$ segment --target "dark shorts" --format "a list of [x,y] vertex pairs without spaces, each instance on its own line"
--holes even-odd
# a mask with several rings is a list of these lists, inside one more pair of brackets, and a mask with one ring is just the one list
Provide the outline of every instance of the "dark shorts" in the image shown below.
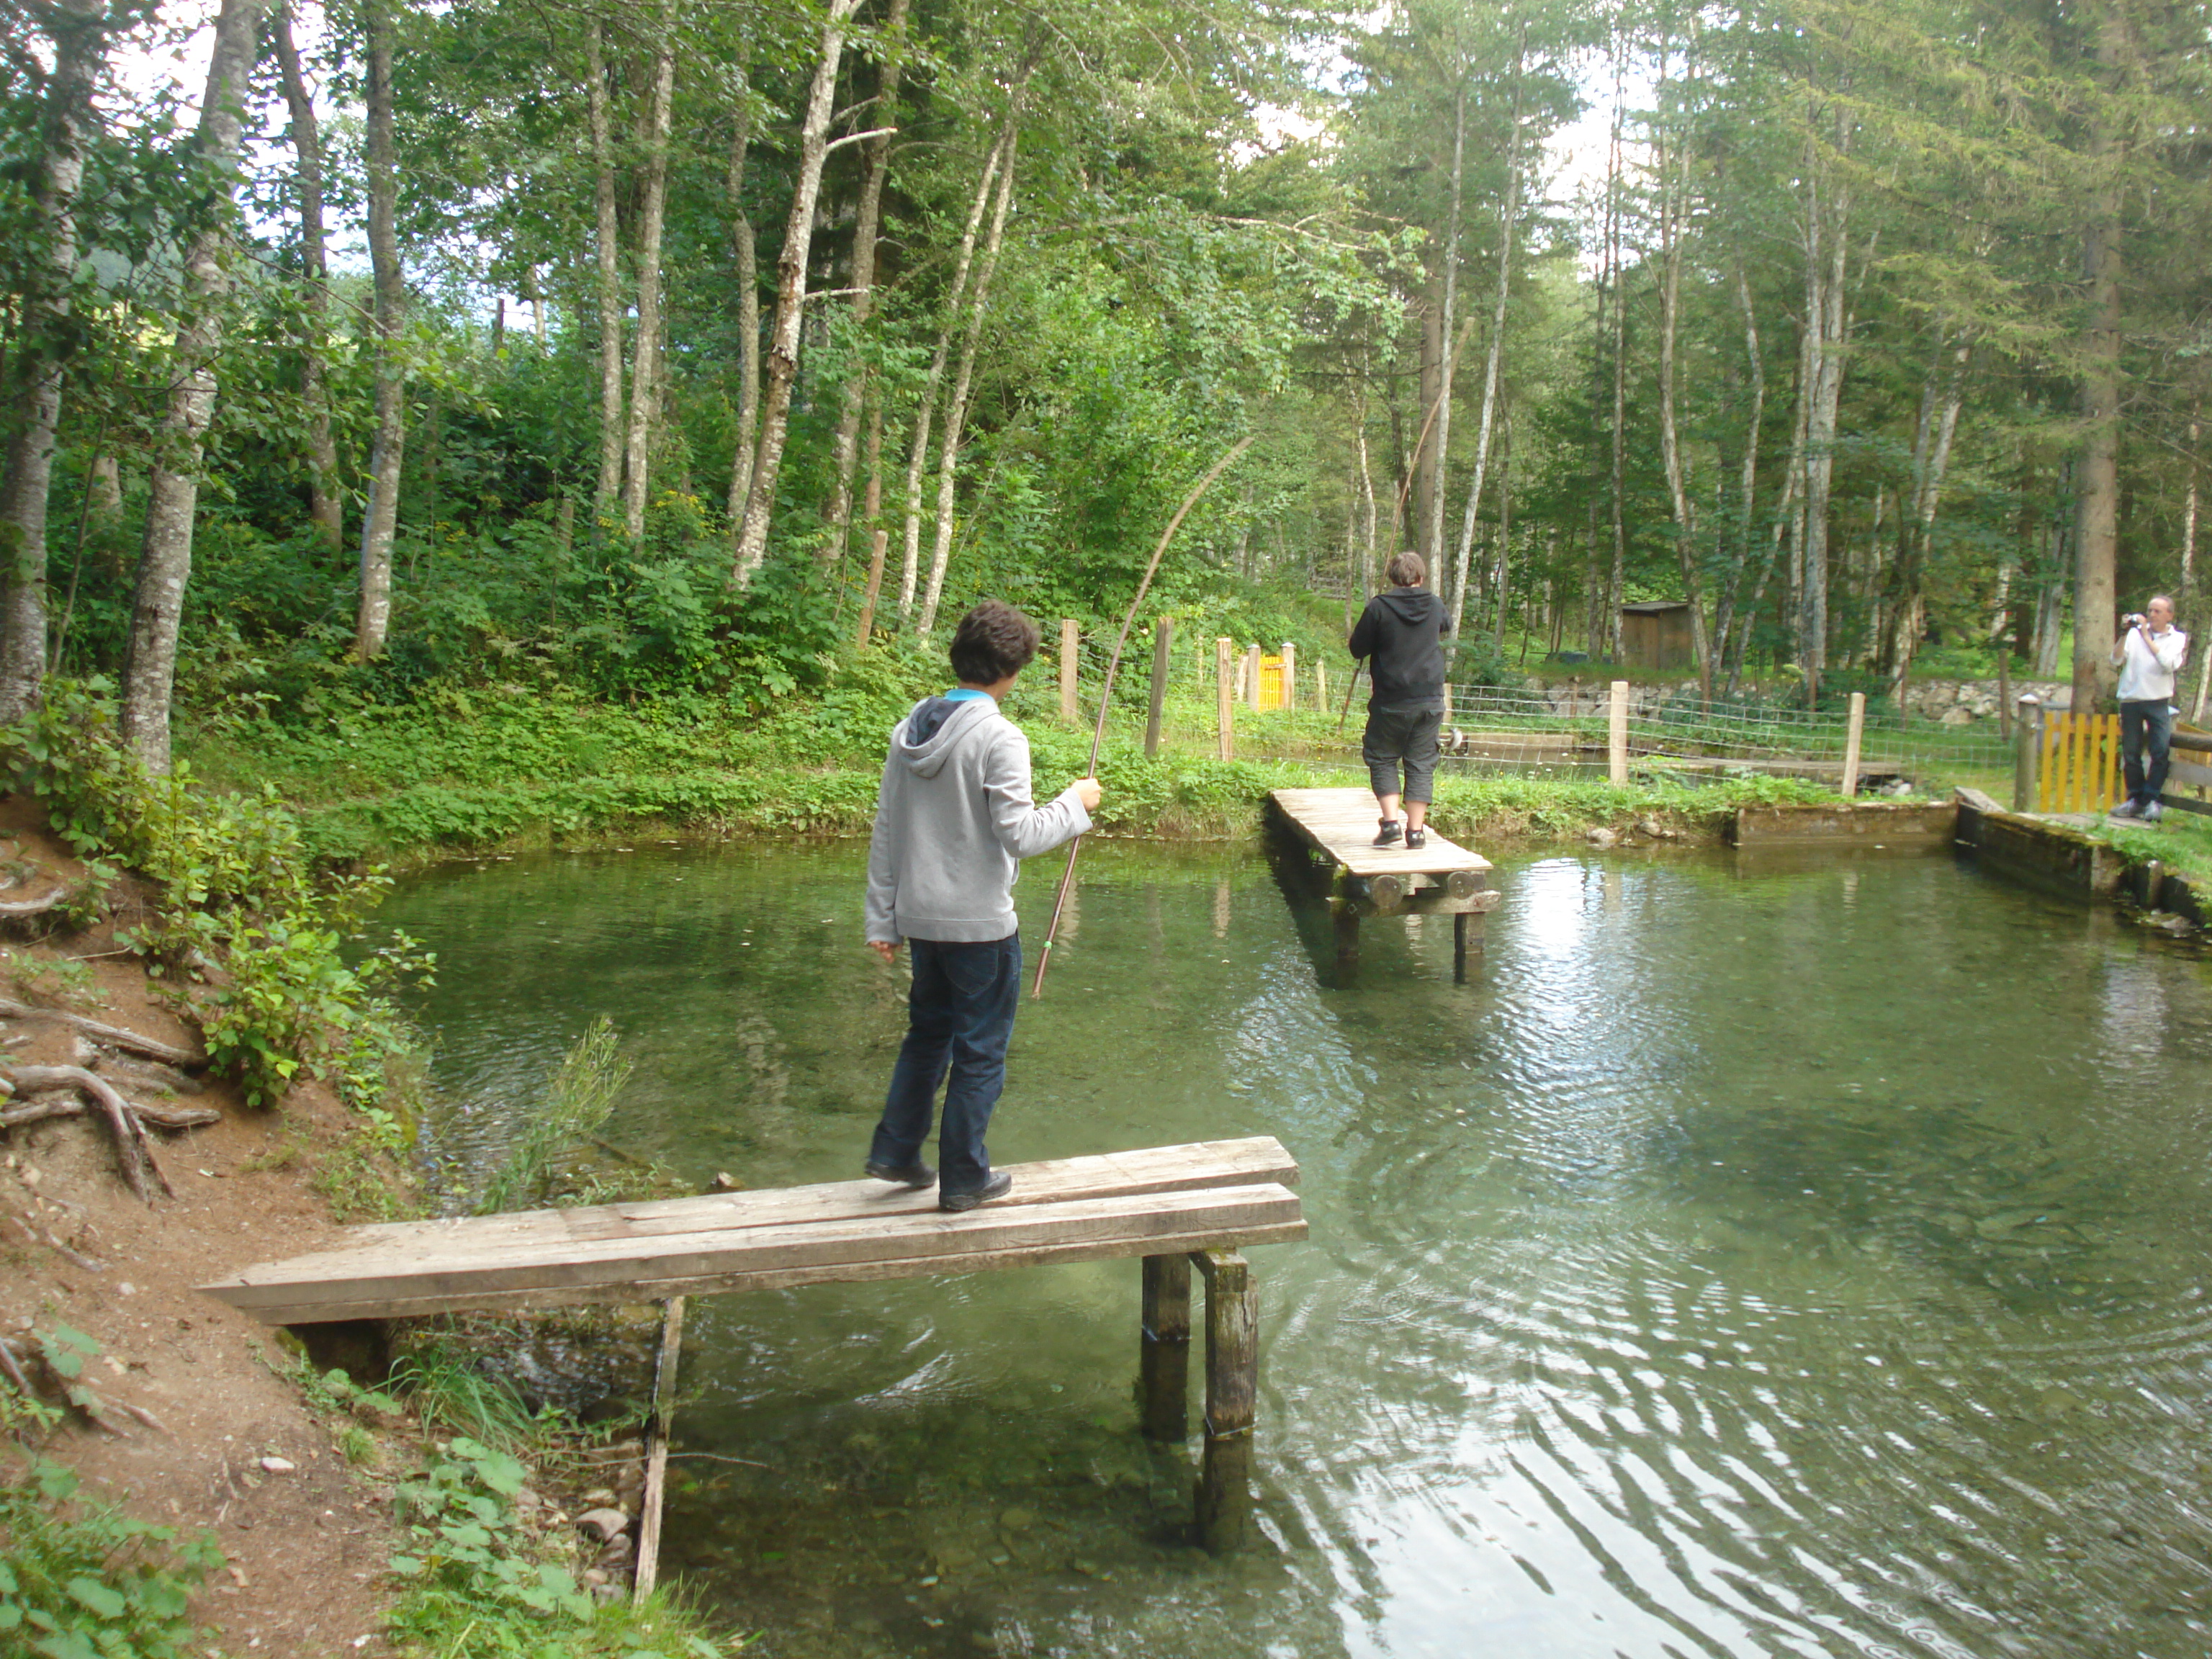
[[[1401,795],[1407,801],[1426,804],[1433,801],[1433,779],[1438,755],[1438,738],[1443,716],[1437,709],[1402,712],[1370,711],[1363,739],[1362,756],[1369,769],[1371,788],[1377,796]],[[1401,763],[1404,777],[1402,790],[1399,781]]]

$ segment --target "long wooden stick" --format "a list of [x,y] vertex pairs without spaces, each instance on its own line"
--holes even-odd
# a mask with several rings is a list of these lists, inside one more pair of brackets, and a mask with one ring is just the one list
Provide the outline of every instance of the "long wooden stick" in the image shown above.
[[[1478,319],[1473,316],[1465,319],[1444,368],[1440,390],[1422,426],[1395,500],[1390,539],[1395,546],[1406,503],[1430,434],[1446,398],[1451,394],[1458,359]],[[1355,668],[1349,680],[1340,713],[1338,732],[1341,733],[1358,683],[1360,659],[1355,658]]]
[[[1111,694],[1126,643],[1161,560],[1184,520],[1214,483],[1255,441],[1256,434],[1239,440],[1192,489],[1168,524],[1148,562],[1120,630],[1106,670],[1086,775],[1095,776],[1111,703]],[[1070,842],[1068,858],[1059,887],[1032,985],[1032,998],[1041,996],[1059,924],[1073,883],[1082,837],[1079,836]]]

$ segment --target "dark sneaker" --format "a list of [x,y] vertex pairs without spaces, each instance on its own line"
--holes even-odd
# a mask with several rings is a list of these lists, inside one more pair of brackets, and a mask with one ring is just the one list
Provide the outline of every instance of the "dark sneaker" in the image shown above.
[[1407,849],[1418,850],[1426,847],[1425,829],[1413,828],[1405,831],[1404,844]]
[[2144,821],[2155,823],[2163,818],[2163,805],[2159,799],[2153,799],[2143,805],[2140,815]]
[[937,1181],[936,1172],[920,1160],[903,1165],[896,1165],[871,1159],[866,1164],[865,1173],[872,1178],[919,1189],[933,1186]]
[[1372,844],[1377,847],[1387,847],[1397,844],[1401,840],[1402,827],[1399,821],[1393,819],[1381,819],[1379,823],[1379,831]]
[[2109,817],[2116,818],[2135,818],[2143,815],[2144,807],[2131,797],[2110,811]]
[[1011,1191],[1013,1182],[1010,1173],[993,1172],[979,1188],[959,1192],[946,1191],[940,1194],[939,1210],[949,1212],[963,1212],[991,1200],[1003,1197]]

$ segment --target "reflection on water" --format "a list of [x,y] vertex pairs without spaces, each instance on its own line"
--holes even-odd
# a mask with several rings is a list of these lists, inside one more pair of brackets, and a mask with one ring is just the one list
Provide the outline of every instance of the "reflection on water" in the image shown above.
[[[2211,1000],[2200,964],[1937,858],[1759,869],[1717,855],[1539,860],[1502,869],[1486,957],[1454,987],[1449,928],[1368,923],[1358,982],[1326,988],[1316,941],[1258,857],[1099,847],[1086,857],[1079,931],[1058,950],[1047,999],[1025,1004],[992,1152],[1000,1163],[1188,1139],[1273,1133],[1302,1160],[1311,1240],[1255,1250],[1263,1318],[1258,1539],[1243,1558],[1217,1564],[1184,1545],[1188,1461],[1135,1434],[1137,1267],[1132,1261],[721,1298],[695,1305],[667,1556],[775,1656],[1964,1655],[2203,1655],[2212,1622],[2212,1455],[2201,1428],[2212,1360],[2205,1284]],[[607,1013],[638,1066],[611,1134],[702,1181],[725,1169],[757,1187],[855,1176],[902,1024],[900,981],[859,945],[862,848],[676,848],[452,867],[410,884],[393,911],[441,954],[441,984],[424,1002],[452,1109],[443,1148],[479,1160],[567,1042]],[[1033,931],[1051,890],[1040,872],[1021,894]]]

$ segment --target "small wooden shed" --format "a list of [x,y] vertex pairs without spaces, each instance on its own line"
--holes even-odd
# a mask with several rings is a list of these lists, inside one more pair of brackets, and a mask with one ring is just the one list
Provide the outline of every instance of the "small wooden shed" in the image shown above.
[[1693,657],[1689,605],[1685,601],[1650,601],[1624,604],[1620,609],[1622,653],[1625,666],[1659,671],[1688,668]]

